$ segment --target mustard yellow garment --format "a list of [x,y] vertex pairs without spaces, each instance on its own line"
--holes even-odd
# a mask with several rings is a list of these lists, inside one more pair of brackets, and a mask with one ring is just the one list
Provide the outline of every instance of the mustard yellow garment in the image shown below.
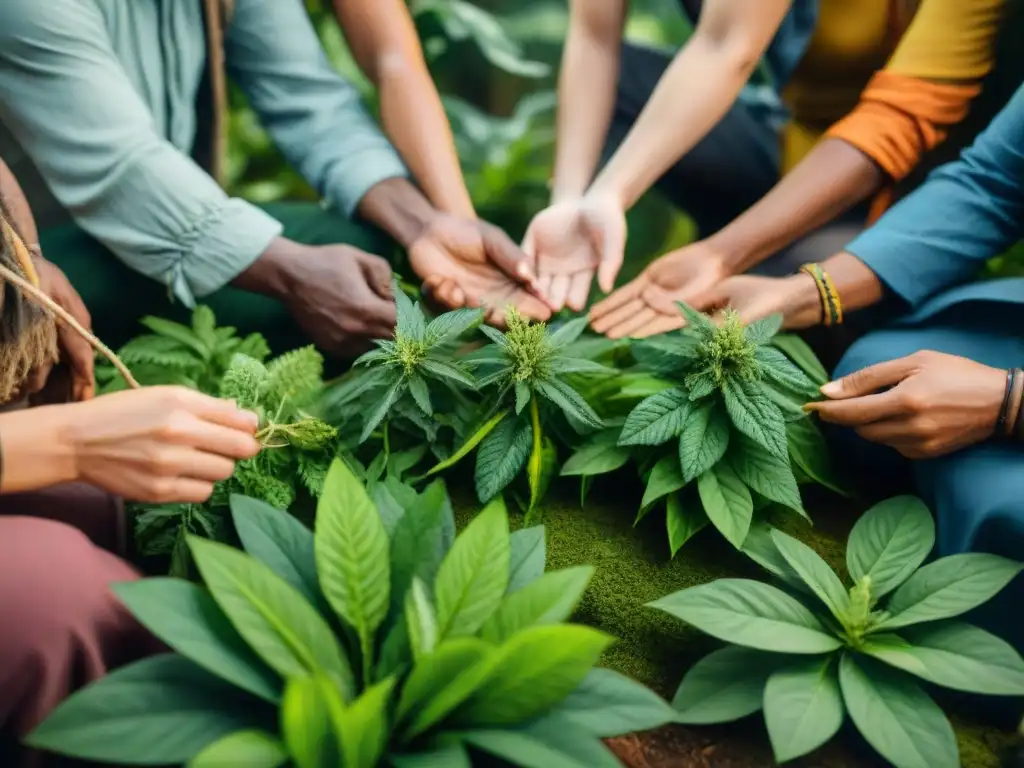
[[[1005,0],[822,0],[819,9],[819,23],[806,53],[783,96],[794,117],[783,136],[783,171],[795,166],[832,125],[857,108],[862,92],[877,71],[938,84],[974,84],[992,69],[994,42]],[[964,113],[974,90],[965,90]]]

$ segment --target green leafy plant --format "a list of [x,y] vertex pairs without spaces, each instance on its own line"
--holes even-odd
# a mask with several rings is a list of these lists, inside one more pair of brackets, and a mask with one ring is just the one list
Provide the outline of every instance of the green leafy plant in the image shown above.
[[316,499],[321,492],[327,469],[342,448],[335,428],[313,415],[310,410],[322,387],[323,357],[311,346],[287,352],[265,365],[255,358],[236,353],[221,379],[219,394],[258,414],[261,422],[256,436],[265,447],[256,457],[238,462],[233,476],[217,485],[210,499],[200,504],[140,505],[135,511],[136,544],[141,553],[148,556],[170,556],[171,574],[186,575],[189,563],[187,536],[193,533],[217,540],[229,539],[226,523],[230,494],[239,493],[265,501],[280,509],[292,507],[301,492],[308,499]]
[[405,502],[376,507],[361,482],[339,461],[329,470],[313,533],[292,516],[249,498],[234,496],[231,509],[245,552],[194,537],[188,541],[206,586],[163,577],[114,587],[131,613],[174,651],[124,667],[69,698],[27,738],[30,745],[66,755],[109,763],[270,766],[289,762],[302,768],[444,765],[469,766],[483,753],[520,766],[613,766],[619,763],[598,739],[669,723],[675,712],[653,692],[614,672],[593,667],[611,639],[596,629],[565,623],[593,575],[586,565],[544,574],[544,531],[538,527],[510,533],[504,506],[496,501],[483,510],[456,539],[448,497],[439,481],[418,495],[409,488],[393,488]]
[[873,507],[854,526],[847,545],[846,565],[852,584],[848,587],[816,553],[800,541],[764,525],[753,528],[743,550],[777,579],[781,587],[744,579],[722,579],[678,592],[650,604],[717,638],[734,644],[708,655],[686,674],[673,701],[684,723],[714,723],[735,720],[762,710],[777,761],[785,762],[816,749],[837,733],[847,714],[871,746],[896,768],[935,768],[960,765],[953,729],[941,710],[913,678],[959,691],[1008,696],[1024,695],[1024,661],[1010,645],[980,628],[949,620],[991,599],[1023,569],[1021,564],[989,554],[958,554],[921,566],[935,543],[934,523],[926,506],[914,497],[896,497]]
[[[611,432],[598,435],[567,462],[562,474],[594,475],[620,467],[632,456],[639,460],[646,482],[640,517],[656,504],[664,502],[670,547],[673,556],[688,539],[711,523],[733,545],[741,548],[758,508],[772,502],[805,516],[793,464],[802,477],[833,484],[822,461],[827,456],[821,436],[801,406],[818,395],[818,387],[779,350],[770,345],[782,322],[778,315],[743,326],[735,313],[727,310],[720,324],[680,303],[688,325],[682,331],[635,343],[633,354],[641,368],[656,378],[642,383],[652,391],[631,410],[614,438]],[[670,451],[652,449],[667,445]]]

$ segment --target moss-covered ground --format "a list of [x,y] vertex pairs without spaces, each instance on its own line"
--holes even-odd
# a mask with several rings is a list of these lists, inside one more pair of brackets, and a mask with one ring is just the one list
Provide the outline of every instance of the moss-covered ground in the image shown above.
[[[572,483],[555,484],[539,516],[545,525],[549,569],[589,563],[597,572],[580,606],[576,619],[607,631],[618,639],[603,663],[640,680],[670,699],[688,666],[716,646],[716,640],[644,604],[678,590],[724,576],[760,577],[760,569],[733,549],[712,529],[706,529],[688,542],[676,556],[670,560],[663,513],[653,512],[634,527],[637,503],[643,490],[619,473],[596,481],[582,508]],[[773,764],[760,717],[722,728],[678,728],[643,740],[615,745],[617,753],[637,768],[658,768],[662,766],[761,767]],[[833,496],[807,492],[804,499],[815,521],[814,528],[789,515],[771,521],[804,540],[840,571],[843,566],[844,541],[862,506]],[[962,764],[968,768],[998,768],[1000,755],[1012,740],[1012,735],[971,719],[954,710],[952,715],[960,743]],[[795,765],[820,768],[850,768],[880,764],[852,733]],[[469,486],[461,487],[454,478],[449,482],[461,527],[478,507]],[[513,525],[522,525],[522,517],[513,514]]]

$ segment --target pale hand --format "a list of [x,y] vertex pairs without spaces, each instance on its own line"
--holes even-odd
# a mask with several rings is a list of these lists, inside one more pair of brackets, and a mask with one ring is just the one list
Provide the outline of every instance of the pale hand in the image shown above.
[[724,258],[710,249],[702,241],[662,256],[652,263],[636,278],[593,307],[590,314],[593,330],[614,339],[627,337],[640,338],[670,331],[683,327],[684,320],[676,303],[683,302],[701,311],[713,309],[714,290],[728,274]]
[[585,308],[595,273],[602,291],[610,292],[623,262],[627,234],[625,213],[620,203],[609,197],[585,196],[579,199],[554,204],[536,215],[530,224],[523,241],[523,249],[535,265],[540,290],[554,311],[567,307],[578,312]]
[[891,446],[908,458],[921,459],[941,456],[984,441],[993,435],[1005,392],[1006,372],[965,358],[931,351],[921,351],[906,357],[868,367],[825,385],[821,390],[830,400],[807,404],[807,409],[818,413],[823,421],[850,427],[867,440]]
[[724,278],[709,294],[707,309],[721,309],[730,308],[736,311],[743,323],[747,324],[774,314],[782,314],[784,330],[798,330],[812,327],[822,322],[822,308],[817,286],[811,276],[802,273],[784,278],[773,278],[749,275],[741,275]]
[[533,274],[528,261],[519,248],[502,230],[485,222],[440,214],[409,248],[410,265],[423,281],[428,296],[448,309],[468,307],[484,307],[487,311],[486,319],[490,324],[504,326],[506,308],[513,305],[524,315],[535,320],[547,320],[551,315],[550,307],[534,294]]

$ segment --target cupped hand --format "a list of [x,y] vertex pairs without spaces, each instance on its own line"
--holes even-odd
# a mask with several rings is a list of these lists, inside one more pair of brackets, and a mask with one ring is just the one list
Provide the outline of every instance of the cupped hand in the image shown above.
[[684,322],[676,303],[681,301],[699,310],[713,308],[714,290],[728,274],[723,257],[700,242],[662,256],[652,263],[636,278],[593,307],[590,314],[592,329],[613,339],[627,337],[640,338],[670,331],[683,327]]
[[850,427],[867,440],[891,446],[908,458],[919,459],[941,456],[983,441],[993,435],[1005,392],[1006,372],[977,363],[967,358],[930,351],[921,351],[905,357],[871,366],[825,385],[821,391],[830,399],[807,404],[806,409],[817,412],[823,421]]
[[505,309],[513,305],[524,315],[536,320],[546,320],[551,314],[550,308],[533,293],[533,275],[523,253],[501,229],[485,222],[440,214],[408,248],[411,267],[422,278],[425,291],[431,299],[449,309],[468,307],[484,307],[487,311],[487,321],[496,325],[504,325]]
[[575,311],[583,311],[596,273],[601,291],[610,292],[623,262],[627,231],[625,213],[620,203],[611,197],[585,196],[579,199],[554,204],[536,215],[530,224],[523,241],[523,249],[535,265],[540,290],[552,308],[557,311],[566,306]]
[[234,403],[178,387],[150,387],[105,395],[86,402],[36,410],[39,419],[59,417],[65,425],[60,434],[71,448],[76,478],[130,500],[157,503],[206,501],[212,492],[214,483],[231,477],[236,461],[254,457],[261,448],[254,436],[258,423],[257,414],[239,409]]

